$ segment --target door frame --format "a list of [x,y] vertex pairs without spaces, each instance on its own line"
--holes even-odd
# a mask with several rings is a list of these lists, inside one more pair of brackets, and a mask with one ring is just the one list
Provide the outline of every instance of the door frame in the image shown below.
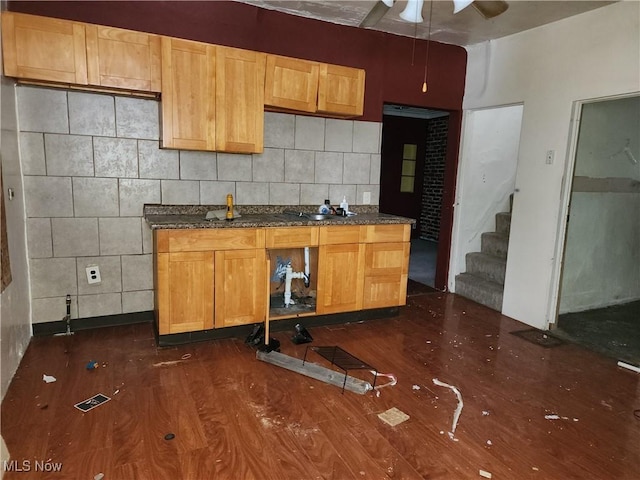
[[545,324],[545,329],[554,329],[558,327],[558,321],[560,302],[562,280],[568,223],[568,218],[570,211],[570,205],[576,162],[576,157],[580,127],[580,123],[583,105],[640,96],[638,92],[629,93],[574,101],[570,121],[569,138],[561,191],[556,240],[555,244],[552,271]]
[[451,244],[453,236],[454,209],[457,181],[463,110],[445,110],[435,107],[431,108],[427,106],[418,106],[414,108],[443,111],[449,113],[449,125],[448,129],[441,209],[440,214],[440,227],[438,243],[434,284],[435,289],[444,292],[448,291],[448,280],[450,264]]

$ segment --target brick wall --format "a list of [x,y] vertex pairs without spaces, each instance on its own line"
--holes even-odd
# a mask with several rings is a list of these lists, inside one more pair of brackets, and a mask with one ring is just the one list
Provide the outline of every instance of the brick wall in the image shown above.
[[428,126],[422,198],[420,238],[438,241],[439,237],[441,208],[444,178],[449,116],[430,120]]

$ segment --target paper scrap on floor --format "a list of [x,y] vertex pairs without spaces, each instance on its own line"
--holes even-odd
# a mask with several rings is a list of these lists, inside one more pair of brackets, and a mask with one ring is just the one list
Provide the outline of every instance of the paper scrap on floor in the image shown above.
[[406,414],[400,410],[395,407],[393,407],[382,413],[378,414],[378,417],[384,422],[391,426],[395,426],[409,419],[409,415]]

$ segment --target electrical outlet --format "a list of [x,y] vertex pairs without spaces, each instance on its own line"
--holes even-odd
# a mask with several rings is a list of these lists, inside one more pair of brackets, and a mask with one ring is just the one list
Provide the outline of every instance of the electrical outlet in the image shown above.
[[363,192],[363,204],[365,205],[369,205],[371,202],[371,192]]
[[554,160],[555,151],[553,150],[548,150],[546,154],[546,164],[553,164]]
[[95,265],[90,266],[86,267],[86,272],[87,280],[89,284],[97,284],[101,283],[101,277],[99,269],[99,267]]

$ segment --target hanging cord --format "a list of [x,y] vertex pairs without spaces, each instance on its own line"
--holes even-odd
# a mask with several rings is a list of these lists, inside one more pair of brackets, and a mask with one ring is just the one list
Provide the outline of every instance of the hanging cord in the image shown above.
[[430,3],[429,17],[428,34],[426,52],[425,64],[424,77],[422,89],[422,93],[426,93],[427,89],[427,66],[429,57],[430,39],[431,32],[432,20],[433,0],[431,0]]

